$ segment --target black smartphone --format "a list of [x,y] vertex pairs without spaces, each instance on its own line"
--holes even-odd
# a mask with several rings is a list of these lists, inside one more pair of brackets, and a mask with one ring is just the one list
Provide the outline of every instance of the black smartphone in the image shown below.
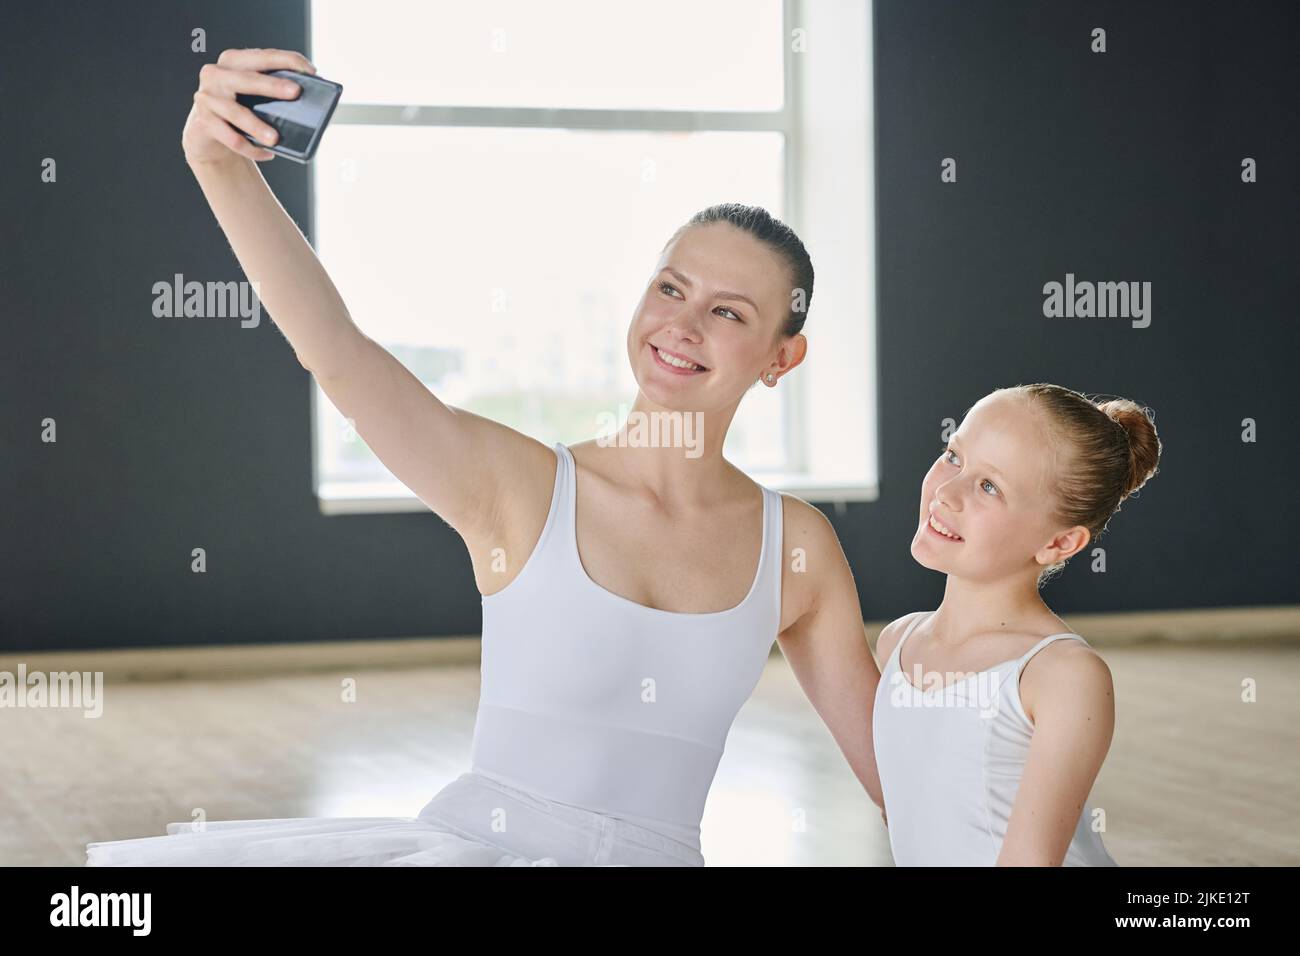
[[302,93],[291,100],[250,94],[236,94],[236,101],[254,111],[259,118],[275,128],[279,135],[275,144],[268,146],[243,130],[237,130],[248,140],[285,158],[304,165],[312,159],[341,95],[343,87],[337,83],[312,74],[289,70],[263,71],[271,76],[287,78],[302,87]]

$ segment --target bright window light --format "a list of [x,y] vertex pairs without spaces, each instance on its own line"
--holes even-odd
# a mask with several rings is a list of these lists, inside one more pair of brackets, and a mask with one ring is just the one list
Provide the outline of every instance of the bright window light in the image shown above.
[[[794,226],[808,246],[818,275],[808,321],[809,359],[778,389],[754,388],[742,399],[724,453],[755,480],[814,499],[872,498],[875,484],[872,329],[866,183],[832,183],[826,164],[867,157],[866,70],[853,92],[816,96],[830,136],[854,141],[827,145],[840,159],[808,159],[818,149],[794,135],[810,117],[811,56],[802,62],[791,0],[660,1],[643,17],[616,3],[567,0],[563,15],[529,0],[454,5],[394,2],[359,4],[313,1],[310,55],[323,75],[344,83],[344,96],[310,169],[314,246],[360,328],[394,354],[444,402],[496,419],[548,444],[589,440],[636,398],[626,347],[627,327],[666,239],[696,211],[723,200],[759,205]],[[425,506],[390,474],[314,383],[315,488],[324,512],[423,510]],[[851,40],[834,36],[836,21],[823,9],[805,30],[845,57],[861,59],[868,36],[859,4],[843,1],[837,7],[861,32]]]

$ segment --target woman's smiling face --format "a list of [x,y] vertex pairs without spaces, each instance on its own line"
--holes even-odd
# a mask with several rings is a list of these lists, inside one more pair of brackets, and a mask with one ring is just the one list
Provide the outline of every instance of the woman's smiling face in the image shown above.
[[1087,544],[1086,531],[1061,527],[1054,517],[1053,478],[1057,463],[1045,425],[1026,401],[1013,395],[993,393],[973,406],[923,479],[918,526],[911,545],[912,556],[925,567],[972,580],[1000,580],[1023,572],[1035,575],[1045,566],[1073,554]]
[[664,250],[630,324],[627,343],[633,373],[645,398],[668,409],[703,411],[722,409],[738,402],[781,351],[793,356],[799,335],[781,345],[777,334],[790,312],[789,270],[776,254],[752,236],[726,222],[689,227]]

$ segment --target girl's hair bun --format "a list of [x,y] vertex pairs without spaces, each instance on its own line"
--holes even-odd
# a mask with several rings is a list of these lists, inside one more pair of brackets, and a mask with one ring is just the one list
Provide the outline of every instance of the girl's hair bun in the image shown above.
[[[1052,383],[1036,383],[997,390],[1024,398],[1045,417],[1050,445],[1060,461],[1054,472],[1055,511],[1052,519],[1063,527],[1081,526],[1087,529],[1095,542],[1106,529],[1109,521],[1125,499],[1144,485],[1156,472],[1162,449],[1151,411],[1128,399],[1087,394]],[[1066,564],[1062,561],[1044,568],[1039,577],[1040,586]]]
[[1097,407],[1121,428],[1127,437],[1129,450],[1129,469],[1123,497],[1131,495],[1145,484],[1156,472],[1162,448],[1150,411],[1127,399],[1112,399],[1098,403]]

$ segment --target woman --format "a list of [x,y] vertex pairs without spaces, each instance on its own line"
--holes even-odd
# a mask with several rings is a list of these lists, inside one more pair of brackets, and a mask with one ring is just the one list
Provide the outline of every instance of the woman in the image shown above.
[[[299,88],[262,70],[315,70],[301,54],[276,50],[228,50],[203,70],[183,137],[184,154],[246,274],[260,280],[260,296],[302,363],[386,466],[463,537],[483,601],[482,687],[470,771],[440,791],[416,818],[270,820],[209,823],[202,832],[173,823],[167,836],[89,845],[90,863],[307,863],[409,865],[701,865],[699,822],[728,729],[757,681],[775,639],[874,802],[882,803],[871,744],[871,698],[880,676],[866,642],[853,577],[830,525],[817,509],[754,483],[721,455],[726,433],[742,397],[758,380],[771,389],[803,360],[807,345],[801,331],[813,282],[812,266],[799,238],[760,209],[729,205],[704,211],[668,241],[635,312],[626,343],[639,389],[630,419],[687,415],[702,426],[690,450],[618,438],[549,447],[502,424],[442,403],[401,364],[357,328],[310,247],[271,193],[254,163],[274,156],[238,135],[232,125],[270,143],[276,132],[235,101],[236,92],[291,98]],[[785,555],[803,548],[805,573],[787,572]]]

